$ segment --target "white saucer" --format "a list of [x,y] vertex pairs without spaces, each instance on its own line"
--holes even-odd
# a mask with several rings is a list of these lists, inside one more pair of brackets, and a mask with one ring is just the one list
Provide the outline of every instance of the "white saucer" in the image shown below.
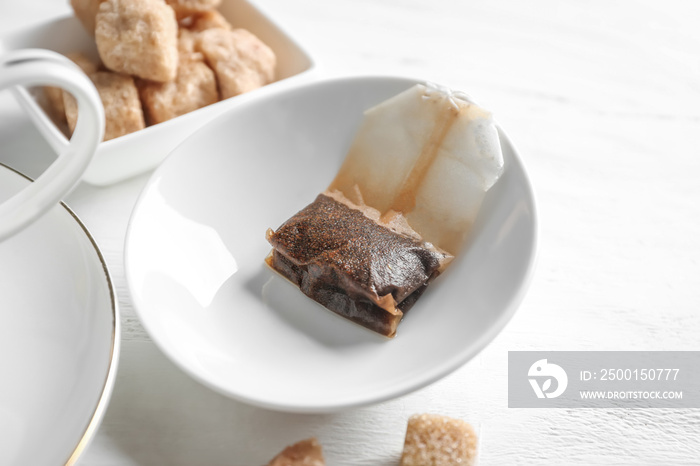
[[501,137],[507,171],[488,195],[466,252],[433,284],[400,325],[395,339],[388,340],[327,312],[265,266],[263,260],[271,248],[264,238],[267,227],[275,228],[315,198],[332,180],[366,109],[412,86],[416,80],[366,77],[326,81],[277,92],[241,106],[217,118],[182,143],[156,171],[142,193],[131,218],[126,245],[126,273],[133,301],[144,327],[169,358],[200,382],[228,396],[267,408],[300,412],[321,412],[374,403],[405,394],[439,379],[468,361],[499,332],[517,309],[533,267],[536,237],[535,207],[531,187],[516,151],[505,136]]
[[[57,205],[38,221],[20,233],[0,244],[0,370],[3,374],[0,389],[0,465],[45,465],[72,464],[84,450],[98,426],[108,402],[116,374],[119,346],[119,320],[113,288],[103,259],[90,235],[74,214],[64,205]],[[0,164],[0,201],[18,191],[31,181]]]

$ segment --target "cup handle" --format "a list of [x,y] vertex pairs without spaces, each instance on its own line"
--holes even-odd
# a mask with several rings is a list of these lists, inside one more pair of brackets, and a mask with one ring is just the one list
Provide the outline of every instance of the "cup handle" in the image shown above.
[[91,81],[74,63],[57,53],[39,49],[26,49],[8,53],[0,58],[0,89],[21,86],[49,85],[63,88],[74,96],[77,101],[79,114],[75,130],[68,146],[64,148],[57,158],[34,182],[2,203],[0,207],[0,241],[13,235],[37,219],[54,206],[75,186],[88,166],[104,133],[105,120],[103,107],[98,93]]

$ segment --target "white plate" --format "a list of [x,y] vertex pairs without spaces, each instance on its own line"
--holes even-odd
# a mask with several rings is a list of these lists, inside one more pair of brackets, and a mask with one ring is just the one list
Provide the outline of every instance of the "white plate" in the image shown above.
[[374,403],[404,394],[433,382],[468,361],[500,331],[516,310],[532,271],[536,237],[535,206],[531,189],[521,162],[511,143],[502,135],[506,172],[488,195],[466,252],[433,284],[400,325],[395,339],[389,341],[322,308],[263,265],[270,248],[264,237],[267,227],[275,228],[315,198],[332,181],[366,109],[412,86],[416,80],[366,77],[326,81],[291,89],[242,105],[211,122],[180,145],[156,171],[142,193],[131,218],[126,243],[126,272],[132,298],[142,323],[160,348],[182,369],[211,388],[242,401],[274,409],[303,412],[321,412]]
[[[98,249],[83,225],[65,205],[57,205],[42,218],[22,232],[0,244],[0,370],[3,374],[0,389],[0,465],[54,465],[74,462],[87,445],[100,422],[112,390],[117,366],[119,342],[119,323],[115,297],[105,264]],[[18,191],[31,181],[4,166],[0,166],[0,201]]]
[[[310,77],[315,68],[315,64],[307,52],[288,34],[259,9],[245,0],[224,0],[218,9],[233,26],[249,29],[274,50],[278,59],[276,82],[252,92],[228,99],[165,122],[125,136],[101,143],[83,178],[86,182],[97,185],[107,185],[144,172],[157,166],[177,145],[194,131],[214,117],[239,104],[275,89],[287,87]],[[65,54],[70,52],[81,51],[97,60],[98,56],[94,39],[87,34],[76,18],[70,16],[50,21],[0,38],[0,52],[24,48],[45,48]],[[39,130],[57,152],[68,143],[66,138],[26,91],[22,90],[15,92],[19,102],[26,109]]]

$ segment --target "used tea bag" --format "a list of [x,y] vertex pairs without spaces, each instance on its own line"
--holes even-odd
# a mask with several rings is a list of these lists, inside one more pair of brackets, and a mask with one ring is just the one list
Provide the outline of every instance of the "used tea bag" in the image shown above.
[[336,313],[379,333],[393,338],[402,316],[418,299],[432,280],[440,274],[459,251],[475,219],[485,194],[503,172],[503,160],[496,128],[490,114],[470,101],[466,96],[435,85],[416,85],[408,90],[368,110],[343,164],[329,188],[312,203],[293,216],[275,231],[268,230],[267,237],[274,249],[265,261],[273,268],[295,284],[308,296]]
[[[453,254],[459,251],[476,217],[486,192],[497,181],[503,170],[503,160],[497,130],[490,113],[475,104],[464,94],[431,84],[415,86],[367,111],[343,165],[329,189],[338,190],[355,202],[363,202],[385,214],[392,211],[400,212],[423,239]],[[361,201],[357,196],[358,191],[362,197]]]

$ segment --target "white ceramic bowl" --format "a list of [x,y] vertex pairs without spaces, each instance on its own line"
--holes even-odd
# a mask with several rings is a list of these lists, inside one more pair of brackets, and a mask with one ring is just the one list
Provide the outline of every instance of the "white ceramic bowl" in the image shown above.
[[273,409],[301,412],[322,412],[379,402],[413,391],[443,377],[469,360],[503,328],[522,299],[535,257],[536,221],[533,194],[521,161],[510,141],[501,133],[506,171],[488,194],[465,252],[434,282],[402,322],[394,339],[389,341],[322,308],[262,263],[271,248],[264,238],[266,229],[280,224],[315,198],[332,181],[366,109],[412,86],[416,81],[398,78],[365,77],[334,80],[304,85],[245,103],[214,120],[182,143],[155,172],[136,204],[127,235],[125,258],[127,279],[136,310],[147,331],[169,358],[200,382],[224,394],[249,403]]
[[[125,136],[101,143],[91,164],[83,176],[84,181],[97,185],[111,184],[154,168],[183,140],[201,126],[216,116],[248,100],[256,98],[268,92],[287,87],[308,79],[313,73],[315,65],[308,53],[288,34],[261,11],[246,0],[223,0],[219,10],[234,27],[246,28],[258,36],[275,51],[278,59],[276,81],[255,91],[228,99],[165,122]],[[50,21],[0,38],[0,52],[28,48],[45,48],[65,54],[71,52],[80,51],[93,58],[99,58],[93,38],[88,35],[76,18],[70,16]],[[67,144],[67,139],[38,105],[33,97],[23,89],[14,94],[49,143],[57,152]]]
[[[60,464],[73,464],[84,450],[98,427],[108,403],[116,375],[119,347],[119,317],[113,288],[103,258],[85,227],[66,206],[58,204],[37,221],[18,234],[0,243],[0,369],[3,373],[0,388],[0,465],[54,466]],[[0,201],[28,185],[31,181],[0,164]]]

